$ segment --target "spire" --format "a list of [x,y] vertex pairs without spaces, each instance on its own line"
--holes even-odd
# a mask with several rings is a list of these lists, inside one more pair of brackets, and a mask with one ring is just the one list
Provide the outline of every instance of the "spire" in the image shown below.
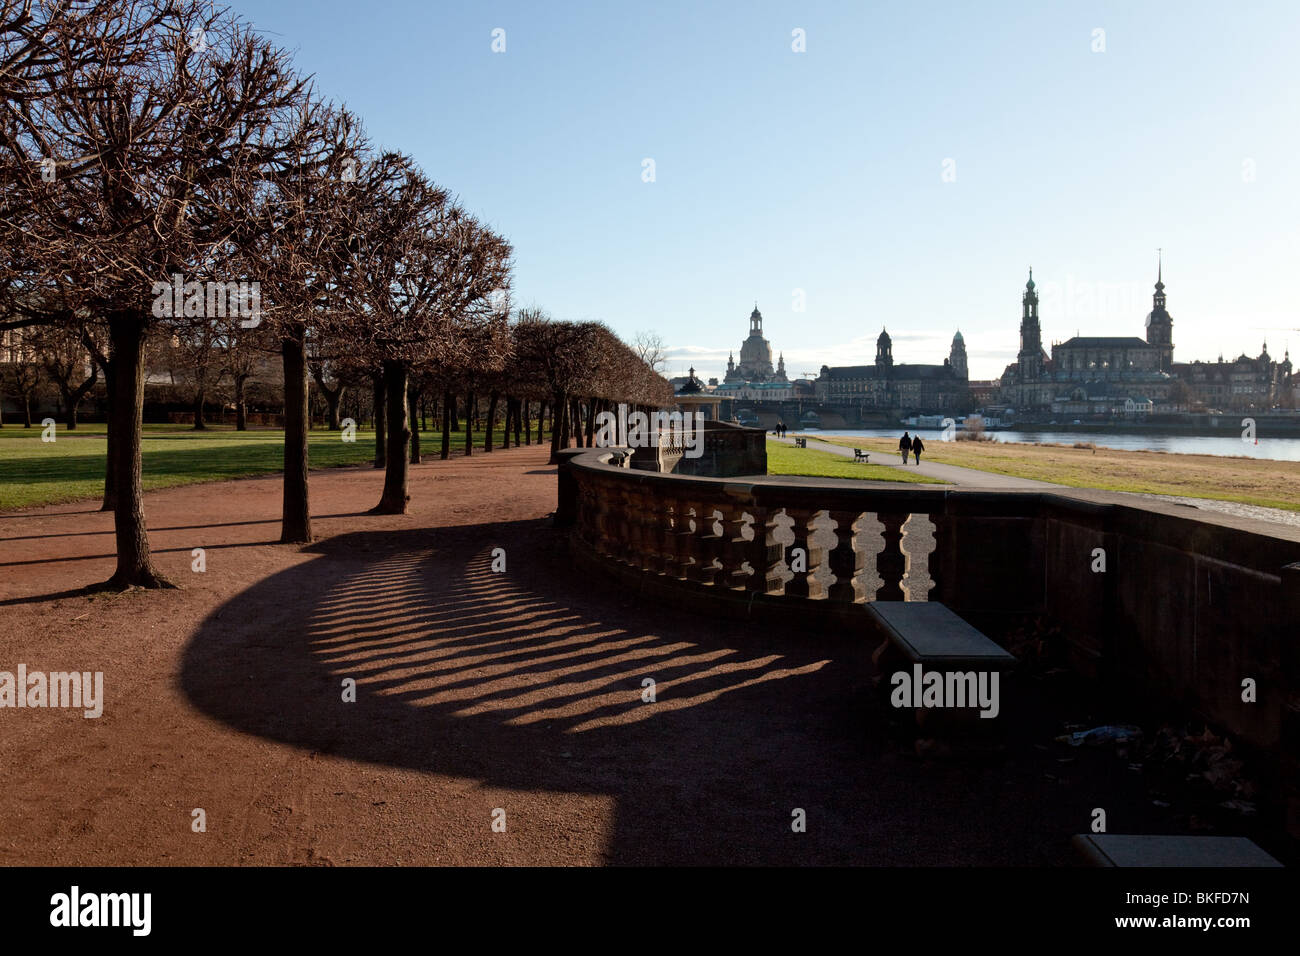
[[1157,282],[1155,286],[1156,290],[1159,291],[1163,290],[1164,286],[1162,279],[1162,249],[1158,249],[1158,273]]

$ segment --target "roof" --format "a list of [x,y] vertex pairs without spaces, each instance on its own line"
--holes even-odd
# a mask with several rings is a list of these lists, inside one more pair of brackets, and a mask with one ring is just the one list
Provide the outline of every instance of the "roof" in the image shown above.
[[1158,347],[1141,338],[1132,336],[1098,337],[1088,337],[1076,336],[1062,343],[1055,347],[1064,348],[1136,348],[1153,349]]
[[840,379],[841,380],[871,378],[877,377],[877,365],[858,365],[854,366],[828,367],[823,369],[823,377],[832,380]]
[[[887,377],[893,382],[911,379],[927,379],[956,377],[951,365],[908,364],[894,364]],[[821,378],[828,380],[846,380],[877,379],[882,377],[876,365],[859,365],[858,366],[824,367]]]

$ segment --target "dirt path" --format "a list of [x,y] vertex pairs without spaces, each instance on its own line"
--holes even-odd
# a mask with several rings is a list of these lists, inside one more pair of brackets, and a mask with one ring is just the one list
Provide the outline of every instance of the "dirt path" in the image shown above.
[[[1087,779],[1088,793],[1065,793],[1052,758],[1033,749],[989,768],[922,762],[896,740],[868,687],[870,646],[851,635],[821,635],[693,617],[572,574],[564,536],[549,527],[556,480],[540,449],[527,448],[414,468],[411,515],[381,518],[362,514],[379,496],[382,474],[368,468],[314,473],[311,486],[319,543],[304,549],[277,545],[280,486],[276,477],[172,489],[146,495],[158,563],[185,589],[90,599],[70,593],[112,573],[110,517],[65,504],[0,517],[0,669],[103,671],[106,702],[98,720],[63,709],[0,709],[0,864],[166,864],[1043,863],[1068,858],[1068,839],[1109,778]],[[195,547],[206,548],[206,572],[190,571]],[[356,703],[343,703],[343,680],[356,680]],[[807,831],[791,831],[793,809],[806,812]],[[492,571],[493,549],[504,548],[506,571]],[[191,830],[196,808],[206,815],[206,833]],[[495,810],[505,810],[505,833],[491,829]],[[644,702],[645,678],[655,680],[656,700]]]

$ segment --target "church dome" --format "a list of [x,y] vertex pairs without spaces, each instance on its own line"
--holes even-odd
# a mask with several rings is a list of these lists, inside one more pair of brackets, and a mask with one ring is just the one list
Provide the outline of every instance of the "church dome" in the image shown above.
[[878,338],[877,343],[878,348],[889,346],[892,344],[892,340],[886,331],[882,327],[882,332]]

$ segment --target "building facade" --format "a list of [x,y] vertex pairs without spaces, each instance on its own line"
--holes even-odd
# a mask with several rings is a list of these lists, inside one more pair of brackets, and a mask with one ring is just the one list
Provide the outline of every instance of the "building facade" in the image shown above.
[[734,361],[734,353],[729,356],[727,371],[724,378],[724,384],[761,383],[788,383],[784,365],[783,355],[779,355],[775,369],[772,362],[772,350],[770,342],[763,336],[763,320],[756,303],[750,318],[749,336],[741,344],[739,365]]
[[1264,409],[1286,401],[1292,393],[1292,369],[1288,354],[1281,363],[1269,357],[1266,344],[1258,359],[1243,355],[1231,363],[1175,363],[1172,327],[1162,276],[1162,263],[1158,263],[1152,309],[1145,319],[1145,337],[1111,336],[1078,336],[1052,345],[1050,358],[1043,348],[1038,299],[1031,269],[1023,295],[1018,360],[1007,367],[1001,379],[1001,401],[1020,412],[1068,415],[1127,415],[1209,408],[1225,410]]
[[823,366],[815,385],[817,400],[824,403],[858,405],[865,408],[881,410],[902,410],[923,413],[935,413],[963,408],[969,401],[967,362],[964,340],[959,331],[954,337],[949,357],[940,365],[894,363],[892,351],[892,339],[883,328],[877,340],[876,358],[873,365],[831,367]]

